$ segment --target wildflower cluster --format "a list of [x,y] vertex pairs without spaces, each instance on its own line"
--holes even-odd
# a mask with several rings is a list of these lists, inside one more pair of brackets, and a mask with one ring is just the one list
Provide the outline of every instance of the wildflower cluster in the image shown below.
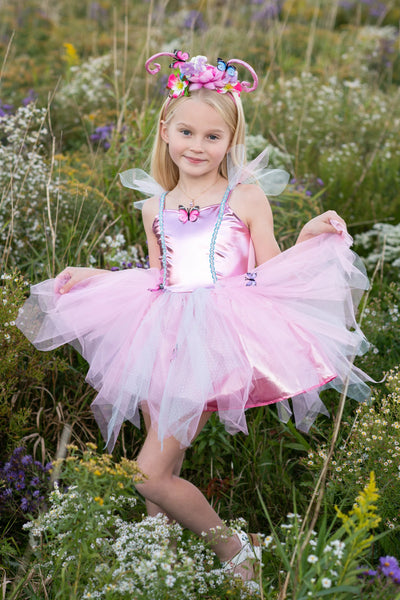
[[29,513],[35,515],[44,504],[47,495],[49,491],[49,472],[53,466],[50,462],[44,465],[40,462],[33,459],[31,455],[27,454],[25,448],[17,447],[10,458],[0,469],[0,512],[14,512],[14,516]]
[[[353,508],[347,515],[337,510],[338,517],[344,522],[334,533],[324,528],[319,532],[312,530],[309,534],[306,528],[302,531],[302,519],[300,515],[291,513],[287,516],[288,522],[281,525],[278,531],[273,529],[272,535],[264,537],[264,545],[269,556],[268,561],[264,560],[265,565],[272,559],[279,559],[281,569],[289,570],[291,581],[299,597],[319,597],[318,594],[330,588],[333,594],[337,586],[357,584],[356,568],[372,542],[371,530],[377,527],[380,519],[376,512],[376,502],[378,495],[376,489],[374,474],[371,473],[369,483],[359,495]],[[289,566],[293,556],[297,557],[293,568]],[[297,580],[297,572],[301,572],[301,580]],[[286,571],[280,571],[280,576],[284,575]]]
[[[133,245],[126,247],[126,240],[123,233],[118,233],[113,236],[105,236],[104,241],[99,245],[103,253],[104,263],[112,270],[120,270],[132,268],[148,268],[148,263],[141,247],[139,244]],[[91,261],[96,262],[95,257]]]
[[[346,441],[338,449],[331,463],[331,470],[328,486],[332,493],[343,495],[343,490],[350,494],[360,485],[369,471],[375,469],[379,487],[386,492],[380,496],[379,506],[386,527],[393,529],[400,524],[398,516],[397,500],[400,488],[400,375],[398,367],[387,374],[386,384],[391,392],[380,398],[372,398],[373,405],[363,403],[357,408],[355,418]],[[309,451],[306,463],[309,467],[319,469],[326,458],[327,447],[323,445],[316,451]],[[346,422],[343,427],[351,427]]]
[[[70,76],[68,80],[61,88],[56,97],[56,105],[62,107],[64,111],[72,110],[77,123],[80,118],[77,112],[78,105],[82,114],[88,114],[92,111],[104,106],[112,97],[112,91],[107,80],[107,73],[112,63],[112,58],[110,54],[106,54],[102,56],[89,58],[86,62],[82,62],[79,64],[71,64],[69,68]],[[68,48],[66,48],[66,58],[68,58]],[[79,62],[77,57],[75,62]]]
[[400,224],[394,225],[387,223],[375,223],[372,228],[366,232],[355,235],[355,243],[365,250],[370,251],[364,260],[367,267],[373,269],[379,261],[383,261],[384,263],[396,268],[400,268]]
[[[400,567],[397,559],[392,556],[382,556],[379,560],[379,564],[377,569],[366,569],[361,572],[360,577],[363,577],[367,580],[363,590],[373,589],[376,592],[374,598],[386,598],[390,597],[390,591],[394,588],[394,592],[400,585]],[[383,591],[385,595],[381,595]]]
[[[0,117],[0,189],[2,189],[2,199],[0,205],[0,252],[9,254],[10,259],[13,264],[18,264],[22,257],[28,254],[27,245],[31,253],[33,247],[38,244],[43,245],[43,236],[48,233],[48,229],[43,230],[43,222],[42,212],[45,205],[46,192],[49,176],[49,166],[44,156],[44,150],[43,143],[48,133],[44,125],[46,110],[38,108],[31,103],[26,106],[21,106],[12,114],[6,114]],[[57,186],[52,184],[50,192],[56,194]]]
[[[301,124],[301,143],[299,149],[298,161],[300,165],[312,165],[314,176],[320,177],[329,187],[330,192],[337,200],[350,193],[356,181],[364,174],[365,182],[376,190],[383,186],[381,193],[392,194],[397,185],[397,175],[400,164],[400,152],[397,141],[400,127],[400,116],[397,105],[392,105],[390,100],[380,91],[371,92],[371,87],[358,79],[348,79],[341,81],[334,75],[326,82],[306,71],[298,76],[281,80],[276,84],[269,85],[265,92],[265,101],[268,107],[270,129],[280,131],[280,139],[287,148],[296,148],[298,144],[298,124]],[[364,169],[371,151],[370,139],[379,139],[385,133],[379,145],[374,148],[374,160],[365,176]],[[391,127],[387,127],[388,114],[392,115]],[[385,171],[385,179],[379,175]],[[353,131],[357,131],[356,138]]]
[[[74,446],[69,446],[69,457],[53,465],[56,472],[61,469],[61,481],[66,487],[56,483],[49,497],[48,510],[23,527],[33,535],[35,557],[33,566],[50,578],[61,599],[67,600],[72,586],[76,591],[77,597],[84,599],[97,598],[105,599],[118,598],[155,599],[194,599],[207,596],[212,592],[221,597],[232,584],[231,578],[222,571],[216,558],[204,540],[185,533],[177,523],[170,524],[165,516],[140,518],[132,483],[142,477],[135,462],[124,459],[116,464],[109,455],[96,455],[96,445],[88,444],[82,453]],[[246,598],[247,594],[242,590],[237,597]],[[77,573],[76,564],[81,567]]]

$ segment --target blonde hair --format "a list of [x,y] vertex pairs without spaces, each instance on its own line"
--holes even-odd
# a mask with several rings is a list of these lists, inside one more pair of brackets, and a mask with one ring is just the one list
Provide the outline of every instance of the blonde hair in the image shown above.
[[[229,93],[222,94],[206,88],[201,88],[192,92],[187,96],[181,96],[177,98],[167,98],[160,111],[157,123],[157,130],[151,157],[151,174],[164,189],[170,191],[176,186],[179,180],[179,171],[169,154],[168,146],[160,134],[162,122],[167,123],[174,115],[176,110],[182,103],[194,98],[201,100],[216,110],[226,123],[231,133],[230,146],[245,145],[245,119],[242,104],[238,95]],[[220,167],[220,174],[227,179],[227,159],[225,155]]]

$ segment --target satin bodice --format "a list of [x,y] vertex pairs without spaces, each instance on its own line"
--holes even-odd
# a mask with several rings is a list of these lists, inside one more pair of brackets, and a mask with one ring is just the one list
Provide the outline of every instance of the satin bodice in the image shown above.
[[[164,209],[163,214],[166,257],[166,276],[167,287],[177,291],[189,291],[199,287],[213,286],[213,282],[210,265],[210,254],[211,240],[221,205],[217,204],[201,208],[199,216],[196,221],[183,223],[179,219],[178,209]],[[215,271],[218,279],[231,276],[243,274],[254,267],[254,252],[249,229],[233,211],[227,201],[225,206],[221,224],[216,237],[214,256]],[[161,233],[159,215],[153,221],[153,231],[157,238],[161,254],[162,252]]]

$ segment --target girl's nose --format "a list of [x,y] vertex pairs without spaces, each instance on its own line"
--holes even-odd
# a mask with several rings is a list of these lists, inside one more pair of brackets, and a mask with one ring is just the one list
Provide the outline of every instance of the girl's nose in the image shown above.
[[200,138],[196,137],[192,137],[191,142],[191,150],[195,152],[202,152],[203,148],[202,145],[202,141]]

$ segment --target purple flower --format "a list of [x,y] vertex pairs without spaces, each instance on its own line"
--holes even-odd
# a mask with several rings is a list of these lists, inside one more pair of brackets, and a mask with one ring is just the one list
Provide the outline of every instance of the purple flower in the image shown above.
[[392,576],[395,571],[398,570],[399,567],[397,559],[391,556],[380,557],[379,563],[380,569],[383,574],[387,576]]
[[0,117],[3,117],[13,113],[14,108],[12,105],[8,104],[3,104],[0,100]]
[[400,583],[400,568],[396,568],[393,573],[392,578],[393,582],[399,585]]
[[25,466],[31,464],[32,464],[33,461],[32,456],[28,455],[24,455],[21,460],[21,464]]
[[97,143],[98,145],[103,147],[104,150],[108,150],[111,146],[110,141],[112,137],[112,133],[114,129],[113,123],[108,125],[100,126],[95,129],[94,133],[90,135],[90,139],[93,143]]
[[27,498],[25,497],[23,497],[21,501],[21,508],[23,512],[27,512],[29,508],[29,502]]
[[90,6],[89,7],[89,16],[88,14],[89,19],[99,22],[101,24],[105,24],[108,18],[108,13],[107,9],[98,2],[91,2]]
[[23,99],[22,102],[23,105],[26,106],[33,102],[35,102],[37,99],[37,95],[34,91],[33,89],[30,89],[28,93],[28,96]]
[[39,485],[40,481],[38,477],[37,476],[35,477],[31,480],[30,485],[33,487],[37,487]]
[[183,27],[189,29],[197,31],[203,31],[207,29],[207,26],[203,18],[202,13],[196,10],[191,10],[186,17],[183,23]]

